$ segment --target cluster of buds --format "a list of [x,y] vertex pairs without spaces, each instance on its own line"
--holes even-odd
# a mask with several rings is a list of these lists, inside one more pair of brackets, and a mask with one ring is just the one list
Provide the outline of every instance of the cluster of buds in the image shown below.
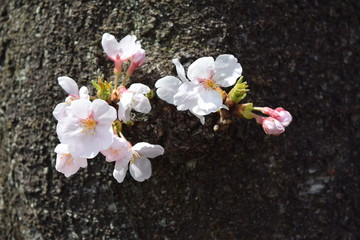
[[[248,119],[256,119],[257,123],[261,124],[266,134],[273,135],[279,135],[283,133],[292,120],[291,114],[282,108],[273,109],[266,107],[262,108],[258,107],[254,107],[253,103],[239,103],[247,96],[248,86],[242,75],[242,68],[235,57],[229,54],[218,55],[215,61],[212,57],[203,57],[198,59],[189,66],[186,77],[184,68],[181,64],[178,59],[172,59],[177,71],[178,77],[170,76],[166,76],[158,80],[155,85],[157,89],[157,96],[168,103],[176,106],[179,111],[189,110],[193,114],[198,117],[201,123],[205,123],[205,115],[213,113],[219,113],[220,117],[218,123],[214,127],[215,131],[227,128],[232,122],[232,116]],[[252,111],[260,111],[270,117],[265,117],[257,115]],[[234,87],[227,93],[223,88]]]
[[[58,78],[59,85],[67,92],[68,96],[64,102],[58,104],[52,113],[58,121],[56,132],[61,143],[55,148],[57,156],[55,168],[67,177],[73,175],[81,168],[87,167],[87,160],[95,157],[100,153],[104,155],[107,162],[115,162],[113,177],[120,183],[124,180],[128,169],[132,177],[138,181],[143,181],[149,178],[152,172],[150,158],[154,158],[164,153],[164,149],[159,145],[155,145],[144,142],[137,143],[133,146],[124,136],[121,131],[124,124],[133,125],[130,115],[131,109],[143,113],[150,113],[151,107],[148,96],[151,92],[149,87],[140,83],[135,83],[127,88],[127,82],[137,68],[141,67],[145,61],[145,52],[134,35],[128,35],[119,42],[112,35],[105,33],[102,38],[102,45],[106,54],[114,63],[114,81],[108,82],[100,78],[92,82],[97,90],[97,97],[90,96],[87,88],[83,86],[79,89],[75,81],[69,77],[65,76]],[[130,61],[129,67],[123,77],[120,85],[118,87],[124,63]]]

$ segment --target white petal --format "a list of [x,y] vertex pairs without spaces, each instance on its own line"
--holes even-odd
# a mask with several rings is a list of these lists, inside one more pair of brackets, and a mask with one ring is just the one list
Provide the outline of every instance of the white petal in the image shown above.
[[203,57],[198,59],[189,66],[188,71],[188,78],[192,81],[198,82],[198,79],[210,79],[212,76],[214,72],[215,66],[214,59],[211,57]]
[[182,83],[177,77],[171,76],[166,76],[162,78],[156,81],[155,86],[157,88],[169,88],[174,90],[177,91],[179,87]]
[[132,104],[131,106],[135,111],[143,113],[149,113],[151,110],[151,106],[148,98],[141,94],[137,94],[135,95],[134,95]]
[[154,158],[160,155],[162,155],[164,154],[164,150],[162,146],[158,145],[155,145],[144,142],[139,142],[132,147],[132,150],[135,151],[142,156],[150,158]]
[[199,108],[203,110],[208,113],[214,112],[221,108],[223,102],[221,94],[215,90],[202,90],[199,95],[198,102]]
[[79,99],[71,102],[71,111],[75,116],[79,118],[84,119],[88,117],[90,113],[89,109],[91,105],[91,102],[88,100],[83,99]]
[[65,118],[67,116],[65,108],[69,105],[64,102],[63,103],[59,103],[55,108],[53,112],[53,116],[59,121],[61,119]]
[[123,168],[119,171],[114,168],[113,175],[116,180],[120,183],[122,183],[123,182],[127,172],[128,168],[127,166],[124,168]]
[[90,107],[91,110],[93,114],[94,118],[97,122],[104,123],[106,122],[109,123],[113,122],[117,117],[116,109],[108,104],[106,101],[99,99],[97,99],[93,101]]
[[159,98],[165,101],[170,104],[174,104],[174,96],[177,92],[177,91],[180,86],[182,82],[177,78],[172,76],[167,76],[160,79],[155,83],[155,87],[158,88],[156,92]]
[[184,67],[182,65],[179,61],[178,59],[174,59],[171,61],[175,64],[177,73],[182,82],[188,82],[190,81],[186,78],[185,73]]
[[122,61],[126,61],[127,60],[133,56],[139,51],[140,51],[141,47],[140,43],[137,41],[136,43],[136,36],[132,35],[128,35],[122,39],[119,43],[119,47],[121,50],[121,52],[120,57]]
[[147,86],[143,84],[139,83],[135,83],[131,85],[128,89],[128,91],[133,92],[136,94],[146,94],[150,92],[150,88]]
[[69,145],[65,144],[61,144],[61,143],[57,145],[54,150],[57,154],[65,154],[70,152],[69,149]]
[[232,55],[228,54],[223,54],[225,55],[219,55],[216,60],[215,63],[215,73],[213,77],[214,81],[219,84],[223,87],[227,87],[232,86],[241,75],[242,73],[242,68],[240,64],[238,63],[236,58]]
[[84,86],[82,86],[79,91],[79,97],[82,99],[88,100],[90,99],[89,95],[88,88]]
[[191,82],[187,82],[189,83],[184,83],[179,87],[178,91],[174,96],[174,103],[179,111],[187,110],[193,108],[197,103],[199,94],[198,92],[199,88],[199,84]]
[[112,59],[112,60],[116,60],[116,57],[119,52],[118,49],[119,44],[117,40],[116,40],[114,36],[108,33],[104,33],[102,37],[102,45],[104,50],[108,57]]
[[61,76],[63,77],[59,77],[58,80],[59,85],[70,95],[74,96],[75,97],[79,97],[79,91],[77,83],[72,79],[71,78],[66,76]]
[[131,164],[130,165],[130,173],[133,178],[137,181],[141,182],[149,178],[150,178],[152,171],[151,167],[151,163],[148,158],[143,157],[141,157],[137,159],[136,158],[135,163]]

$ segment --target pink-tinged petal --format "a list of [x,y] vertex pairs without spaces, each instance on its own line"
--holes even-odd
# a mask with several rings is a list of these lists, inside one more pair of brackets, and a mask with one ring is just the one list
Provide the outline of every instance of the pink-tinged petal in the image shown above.
[[61,76],[63,77],[58,77],[58,82],[61,87],[70,95],[74,96],[75,97],[79,97],[79,91],[77,83],[71,78],[66,76]]
[[71,116],[67,116],[66,118],[62,119],[60,119],[57,125],[56,130],[60,142],[65,143],[67,143],[63,141],[68,141],[65,139],[69,139],[80,136],[82,134],[82,130],[80,127],[78,122],[77,121],[76,123],[77,119]]
[[108,149],[111,145],[113,142],[113,133],[112,124],[106,123],[100,123],[96,126],[95,131],[93,136],[95,141],[97,142],[97,146],[99,150],[99,151]]
[[144,50],[142,49],[140,49],[134,56],[133,62],[136,64],[136,67],[141,67],[145,62],[146,58],[146,54]]
[[63,103],[59,103],[55,108],[53,112],[53,115],[58,121],[66,117],[67,115],[66,110],[65,108],[69,105],[64,102]]
[[116,40],[114,36],[108,33],[104,33],[102,37],[102,45],[104,50],[108,57],[114,61],[116,60],[117,56],[118,53],[119,55],[119,49],[118,51],[119,44],[117,40]]
[[93,114],[94,119],[98,122],[106,123],[110,123],[116,120],[117,116],[116,109],[108,104],[106,101],[99,99],[97,99],[92,102],[90,109]]
[[127,167],[120,169],[122,170],[117,171],[119,170],[114,169],[113,174],[114,178],[119,182],[117,183],[121,183],[123,182],[125,177],[128,170],[128,166],[125,166]]
[[164,150],[162,146],[158,145],[155,145],[144,142],[139,142],[132,147],[132,150],[137,152],[140,156],[142,156],[150,158],[154,158],[160,155],[162,155],[164,154]]
[[179,78],[180,78],[182,82],[189,82],[189,81],[186,77],[184,68],[181,63],[180,63],[178,59],[173,59],[172,61],[175,66],[176,66],[176,70]]
[[120,48],[122,52],[121,51],[120,57],[122,61],[125,61],[129,59],[135,55],[141,48],[141,44],[137,41],[136,43],[136,36],[132,35],[128,35],[122,39],[119,44],[119,48]]
[[74,157],[75,164],[79,165],[80,167],[85,168],[88,166],[88,163],[86,158],[78,157]]
[[149,113],[151,110],[151,106],[148,98],[141,94],[135,94],[133,98],[132,106],[131,106],[135,111],[143,113]]
[[215,66],[214,59],[211,57],[203,57],[198,59],[189,66],[188,71],[188,77],[191,81],[198,82],[199,79],[211,79],[214,72]]
[[71,102],[71,111],[77,118],[84,119],[88,117],[90,113],[89,109],[91,105],[91,102],[88,100],[83,99],[79,99]]
[[223,54],[225,55],[219,55],[215,61],[215,69],[213,79],[216,83],[221,85],[223,87],[228,87],[234,85],[237,79],[241,76],[242,72],[242,68],[240,64],[238,63],[236,58],[232,55],[228,54]]
[[141,182],[149,178],[151,178],[150,177],[152,173],[151,163],[148,158],[142,157],[141,157],[137,159],[136,158],[135,162],[130,164],[130,173],[133,178],[137,181]]
[[76,173],[79,169],[82,164],[78,164],[78,162],[69,152],[69,145],[64,144],[60,144],[55,148],[55,152],[57,153],[56,165],[55,166],[56,170],[62,173],[67,177],[68,177]]
[[117,161],[123,161],[128,163],[130,161],[132,154],[130,144],[126,140],[115,135],[113,135],[113,142],[111,146],[107,149],[106,150],[102,150],[101,153],[106,157],[106,161],[110,162]]
[[143,84],[139,83],[135,83],[131,85],[128,89],[129,92],[132,92],[136,94],[146,94],[150,92],[150,88],[147,86]]
[[79,98],[82,99],[88,100],[90,99],[89,95],[88,88],[84,86],[82,86],[79,91]]
[[279,135],[285,131],[285,129],[281,123],[275,119],[271,117],[267,117],[262,123],[262,126],[266,134],[271,135],[275,135],[275,136]]
[[201,109],[208,114],[216,111],[220,109],[222,105],[223,102],[221,94],[218,91],[214,90],[205,90],[205,89],[201,91],[200,92],[198,100],[198,105],[200,109]]
[[198,92],[199,88],[199,84],[198,83],[188,82],[189,83],[184,83],[179,87],[178,91],[174,96],[174,105],[176,105],[178,110],[181,111],[187,110],[192,108],[197,105],[198,97],[199,93]]

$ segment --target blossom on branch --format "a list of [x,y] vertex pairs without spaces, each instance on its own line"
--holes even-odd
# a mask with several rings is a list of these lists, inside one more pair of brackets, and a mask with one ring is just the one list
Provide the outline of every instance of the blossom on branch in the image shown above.
[[115,65],[114,71],[117,73],[121,73],[122,67],[122,63],[131,59],[135,57],[135,55],[145,50],[141,49],[141,45],[139,41],[136,41],[136,36],[132,35],[128,35],[123,38],[120,42],[117,41],[114,36],[108,33],[104,33],[102,37],[102,42],[101,42],[104,50],[110,60],[114,61]]
[[60,142],[69,145],[73,148],[76,155],[81,157],[92,158],[96,156],[100,150],[104,150],[110,147],[113,141],[112,136],[113,134],[112,123],[116,118],[116,109],[110,106],[103,100],[97,99],[92,102],[88,100],[80,99],[76,101],[73,101],[65,118],[59,120],[57,127],[57,132]]
[[[130,173],[133,178],[137,181],[142,182],[150,177],[152,173],[151,163],[149,158],[154,158],[164,154],[164,149],[159,145],[153,145],[145,142],[141,142],[134,145],[131,149],[131,155],[129,159],[128,157],[128,162],[130,162]],[[114,170],[113,175],[116,180],[120,183],[125,179],[126,173],[129,168],[128,164],[126,159],[121,161],[116,161]]]
[[151,106],[149,100],[144,94],[148,94],[150,92],[150,88],[147,86],[143,84],[139,83],[134,83],[127,89],[126,90],[124,86],[121,90],[120,100],[118,103],[118,116],[119,120],[126,122],[130,121],[130,115],[131,109],[133,109],[138,112],[145,113],[149,113],[151,109]]
[[67,177],[68,177],[76,173],[80,168],[80,167],[84,168],[87,167],[87,159],[83,157],[79,157],[75,156],[70,153],[70,146],[65,144],[58,144],[54,151],[57,153],[56,165],[55,166],[56,170],[62,173]]
[[72,78],[65,76],[58,78],[58,82],[61,87],[69,94],[67,98],[66,97],[65,102],[59,103],[55,108],[53,112],[54,117],[58,120],[62,118],[66,117],[66,107],[69,107],[72,101],[76,100],[81,99],[89,100],[89,95],[87,87],[83,86],[79,89],[77,84]]

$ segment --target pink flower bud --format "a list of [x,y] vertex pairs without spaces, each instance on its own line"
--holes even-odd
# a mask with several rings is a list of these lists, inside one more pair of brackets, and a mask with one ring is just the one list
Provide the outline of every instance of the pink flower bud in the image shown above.
[[277,120],[281,123],[283,127],[287,127],[291,122],[292,121],[292,117],[290,113],[284,109],[280,107],[279,107],[274,110],[270,108],[266,107],[265,107],[261,109],[262,113],[266,114],[273,118]]
[[127,75],[131,76],[135,70],[143,65],[145,61],[146,57],[145,51],[142,49],[140,49],[137,53],[132,56],[131,64],[130,65],[127,71]]
[[274,135],[277,136],[284,132],[285,130],[284,126],[277,120],[271,117],[268,117],[267,119],[266,117],[262,123],[262,126],[266,134],[270,135]]
[[292,116],[289,112],[284,109],[279,107],[274,110],[278,113],[279,117],[274,118],[276,119],[285,127],[286,127],[290,124],[292,120]]

